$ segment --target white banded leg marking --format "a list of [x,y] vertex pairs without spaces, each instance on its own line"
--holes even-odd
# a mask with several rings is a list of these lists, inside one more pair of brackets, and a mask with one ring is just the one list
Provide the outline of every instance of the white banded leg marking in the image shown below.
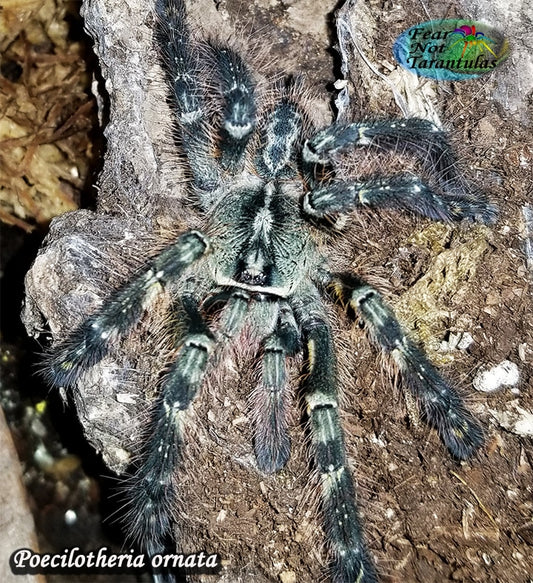
[[173,477],[180,460],[184,428],[186,421],[186,412],[200,387],[214,346],[214,342],[195,307],[191,307],[191,301],[182,300],[185,306],[186,302],[190,319],[189,332],[184,338],[175,360],[165,376],[152,413],[147,443],[143,453],[142,463],[134,474],[129,492],[129,505],[131,509],[128,515],[127,526],[131,538],[140,542],[150,555],[164,552],[172,537],[172,507],[175,497]]
[[149,263],[147,267],[130,281],[113,292],[102,307],[73,332],[71,336],[56,349],[49,359],[46,374],[51,382],[59,386],[71,386],[84,371],[100,361],[108,352],[110,346],[120,336],[125,334],[138,323],[153,300],[167,282],[174,281],[180,277],[186,268],[202,257],[209,249],[209,242],[203,234],[197,231],[191,231],[182,235]]
[[413,342],[402,328],[391,309],[387,306],[377,291],[363,281],[351,274],[337,274],[331,278],[330,286],[343,303],[348,303],[363,321],[371,339],[387,354],[391,355],[398,365],[407,390],[416,398],[426,422],[437,430],[440,437],[452,455],[458,459],[467,459],[483,444],[483,434],[479,424],[465,406],[457,391],[447,380],[443,378],[421,349]]
[[329,327],[322,317],[312,314],[311,306],[304,306],[302,312],[307,313],[301,325],[307,351],[308,373],[305,377],[306,401],[315,460],[320,477],[324,526],[327,541],[334,558],[332,566],[333,581],[340,583],[377,583],[376,572],[371,559],[365,547],[361,525],[357,509],[355,491],[351,475],[347,467],[344,438],[339,416],[337,394],[337,384],[333,344]]

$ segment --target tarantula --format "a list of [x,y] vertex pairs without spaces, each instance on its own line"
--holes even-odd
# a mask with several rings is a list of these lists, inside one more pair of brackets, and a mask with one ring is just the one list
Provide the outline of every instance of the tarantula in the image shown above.
[[[50,354],[46,366],[48,378],[57,386],[69,386],[106,355],[110,347],[138,323],[163,287],[169,291],[182,328],[174,358],[162,377],[151,415],[151,426],[138,468],[130,479],[128,532],[150,556],[166,551],[172,532],[173,477],[180,460],[187,412],[222,347],[235,342],[244,329],[257,341],[260,376],[251,405],[257,466],[261,472],[274,473],[286,464],[290,453],[287,414],[288,386],[287,359],[303,354],[304,370],[301,382],[309,424],[314,462],[320,476],[324,530],[331,556],[333,580],[338,583],[369,583],[377,581],[376,569],[364,543],[352,478],[348,469],[337,394],[336,356],[324,301],[338,301],[361,321],[373,342],[397,363],[406,388],[416,399],[426,422],[435,429],[454,459],[468,459],[483,443],[482,431],[451,384],[443,378],[401,326],[376,289],[354,274],[333,272],[319,250],[309,223],[328,229],[336,216],[363,208],[395,208],[442,221],[476,220],[490,223],[496,211],[481,195],[474,195],[460,175],[445,133],[428,120],[416,119],[338,123],[316,131],[298,99],[298,84],[276,85],[277,99],[270,104],[260,104],[253,74],[237,51],[213,41],[196,42],[189,30],[182,1],[157,0],[154,36],[166,77],[178,139],[191,173],[191,193],[204,216],[203,229],[187,231],[153,258]],[[413,175],[371,176],[362,181],[346,180],[336,175],[336,159],[351,148],[405,152],[418,159],[423,169],[434,179],[435,187]],[[213,78],[203,80],[207,70]]]

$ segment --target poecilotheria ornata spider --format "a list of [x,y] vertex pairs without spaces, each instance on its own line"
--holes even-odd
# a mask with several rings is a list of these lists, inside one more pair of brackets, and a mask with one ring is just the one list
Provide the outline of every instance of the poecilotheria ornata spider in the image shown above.
[[[176,133],[191,174],[191,194],[203,215],[202,227],[183,233],[106,299],[104,305],[52,351],[47,361],[46,373],[53,385],[70,386],[105,356],[111,347],[141,321],[155,298],[163,290],[171,295],[172,310],[180,316],[173,356],[160,380],[145,444],[138,465],[129,482],[128,532],[150,556],[172,549],[172,510],[176,495],[173,477],[179,467],[188,410],[210,369],[219,366],[221,350],[243,338],[257,348],[258,382],[250,402],[257,470],[272,474],[285,466],[290,453],[287,413],[290,393],[286,362],[303,355],[302,385],[314,464],[319,474],[324,529],[331,558],[332,579],[339,583],[377,581],[376,570],[364,543],[352,478],[348,469],[339,414],[337,369],[332,330],[326,310],[327,301],[341,303],[363,323],[371,340],[396,362],[407,390],[415,397],[425,421],[436,430],[454,458],[468,459],[482,443],[482,431],[451,384],[443,378],[401,326],[376,289],[355,274],[334,271],[319,250],[311,223],[328,230],[334,217],[365,207],[399,209],[440,221],[476,220],[489,223],[496,215],[492,206],[468,187],[460,172],[444,131],[422,118],[338,123],[317,131],[309,119],[296,82],[276,83],[265,102],[251,70],[237,51],[213,41],[198,41],[189,30],[183,4],[177,0],[157,0],[155,34],[175,116]],[[338,158],[353,148],[407,153],[417,159],[428,181],[409,173],[350,180],[336,172]],[[170,572],[157,577],[171,579]]]

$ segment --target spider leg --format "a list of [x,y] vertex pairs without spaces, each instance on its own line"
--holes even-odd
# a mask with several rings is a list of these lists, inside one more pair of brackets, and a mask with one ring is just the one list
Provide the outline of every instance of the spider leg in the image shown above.
[[209,204],[208,192],[212,192],[220,184],[220,169],[213,156],[209,128],[209,116],[204,97],[204,88],[201,81],[202,65],[197,48],[191,41],[190,32],[186,22],[185,6],[183,2],[170,2],[166,0],[156,0],[156,11],[155,34],[170,91],[171,101],[175,109],[176,118],[179,123],[179,136],[184,151],[187,156],[194,182],[204,203]]
[[[173,504],[175,499],[174,475],[180,460],[188,409],[201,386],[209,361],[217,341],[206,325],[198,309],[197,302],[189,295],[185,295],[180,299],[186,314],[186,333],[179,344],[177,356],[165,376],[151,416],[151,424],[141,463],[131,479],[131,485],[128,491],[128,504],[130,508],[124,521],[130,538],[138,542],[150,556],[167,551],[173,552],[172,531]],[[250,298],[247,293],[238,289],[229,296],[220,325],[222,339],[232,337],[241,329],[246,317]],[[166,572],[167,580],[172,580]]]
[[490,222],[493,214],[492,208],[483,201],[464,196],[440,196],[421,180],[413,175],[400,174],[388,177],[369,179],[362,182],[332,180],[322,183],[315,189],[307,192],[303,200],[303,210],[309,216],[316,218],[323,218],[331,214],[344,213],[363,207],[380,208],[392,208],[406,210],[436,220],[459,221],[465,218]]
[[151,423],[142,457],[142,462],[131,479],[131,484],[128,490],[128,504],[130,508],[125,518],[126,527],[130,538],[139,542],[141,548],[147,552],[149,556],[169,550],[172,538],[172,529],[173,503],[175,499],[174,476],[180,457],[187,411],[201,385],[215,341],[198,311],[196,303],[190,296],[184,296],[181,301],[187,315],[187,332],[180,344],[176,358],[165,376],[151,416]]
[[244,324],[249,305],[250,298],[250,294],[244,290],[240,289],[235,289],[229,296],[223,314],[221,321],[220,330],[221,335],[227,339],[234,338],[239,332]]
[[58,346],[48,358],[43,374],[56,386],[71,386],[83,372],[101,360],[115,341],[138,323],[154,296],[162,286],[179,278],[184,270],[205,254],[209,248],[209,244],[205,236],[195,230],[180,236],[175,243],[169,246],[156,256],[144,271],[115,291],[98,312],[92,315],[72,333],[68,339]]
[[483,442],[482,429],[466,407],[454,387],[440,375],[437,370],[401,327],[394,314],[375,289],[359,278],[351,274],[335,274],[330,276],[329,286],[340,301],[351,308],[363,321],[372,340],[386,353],[391,355],[399,367],[408,389],[417,400],[428,424],[436,429],[440,437],[454,458],[462,460],[471,457]]
[[347,464],[343,433],[339,418],[335,356],[332,335],[317,293],[308,293],[290,301],[300,327],[306,353],[307,369],[304,379],[305,395],[316,464],[320,475],[325,532],[329,546],[334,556],[332,568],[334,583],[377,583],[375,568],[363,540],[362,528],[357,509],[354,485]]
[[288,99],[284,97],[275,107],[268,117],[262,136],[262,146],[257,154],[256,167],[260,176],[268,181],[280,178],[290,178],[296,176],[298,167],[297,150],[298,142],[301,136],[303,127],[302,115],[297,106]]
[[[306,176],[313,176],[315,165],[329,164],[336,155],[352,147],[373,147],[391,151],[404,151],[418,158],[424,167],[439,183],[445,192],[468,194],[468,185],[457,169],[458,163],[448,140],[446,133],[429,120],[414,118],[407,118],[399,120],[373,121],[344,124],[336,123],[318,132],[305,142],[303,149],[303,168]],[[311,187],[315,186],[312,180]]]
[[[462,42],[464,43],[465,41],[464,42],[463,38],[460,38],[456,41],[449,47],[450,49],[450,51],[453,47]],[[461,59],[462,57],[464,55],[461,55]]]
[[211,49],[222,92],[225,102],[222,114],[222,122],[220,130],[220,161],[222,168],[234,174],[241,170],[244,162],[245,149],[256,127],[256,106],[254,96],[255,85],[250,72],[240,55],[231,49],[212,44]]
[[299,350],[299,333],[292,312],[287,304],[281,304],[279,319],[276,330],[265,339],[263,347],[261,382],[252,395],[252,408],[251,415],[254,427],[254,442],[256,458],[259,469],[267,473],[273,473],[285,466],[290,454],[290,439],[288,435],[286,405],[288,386],[286,371],[286,358]]
[[[497,58],[497,56],[492,50],[486,43],[484,40],[480,40],[482,41],[477,41],[483,46],[493,54],[493,56]],[[490,40],[492,39],[486,39],[489,40],[490,42],[494,42]]]

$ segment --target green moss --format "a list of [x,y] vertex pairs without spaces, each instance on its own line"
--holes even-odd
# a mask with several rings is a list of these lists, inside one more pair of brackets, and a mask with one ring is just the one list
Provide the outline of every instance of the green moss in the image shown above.
[[413,333],[414,337],[422,343],[430,357],[437,365],[453,361],[453,353],[445,353],[439,349],[442,341],[457,319],[457,309],[468,304],[468,297],[471,290],[470,284],[483,255],[488,247],[486,226],[475,226],[457,236],[456,229],[448,225],[434,224],[411,236],[406,243],[427,249],[432,252],[432,260],[425,274],[408,290],[400,298],[395,307],[397,315]]

